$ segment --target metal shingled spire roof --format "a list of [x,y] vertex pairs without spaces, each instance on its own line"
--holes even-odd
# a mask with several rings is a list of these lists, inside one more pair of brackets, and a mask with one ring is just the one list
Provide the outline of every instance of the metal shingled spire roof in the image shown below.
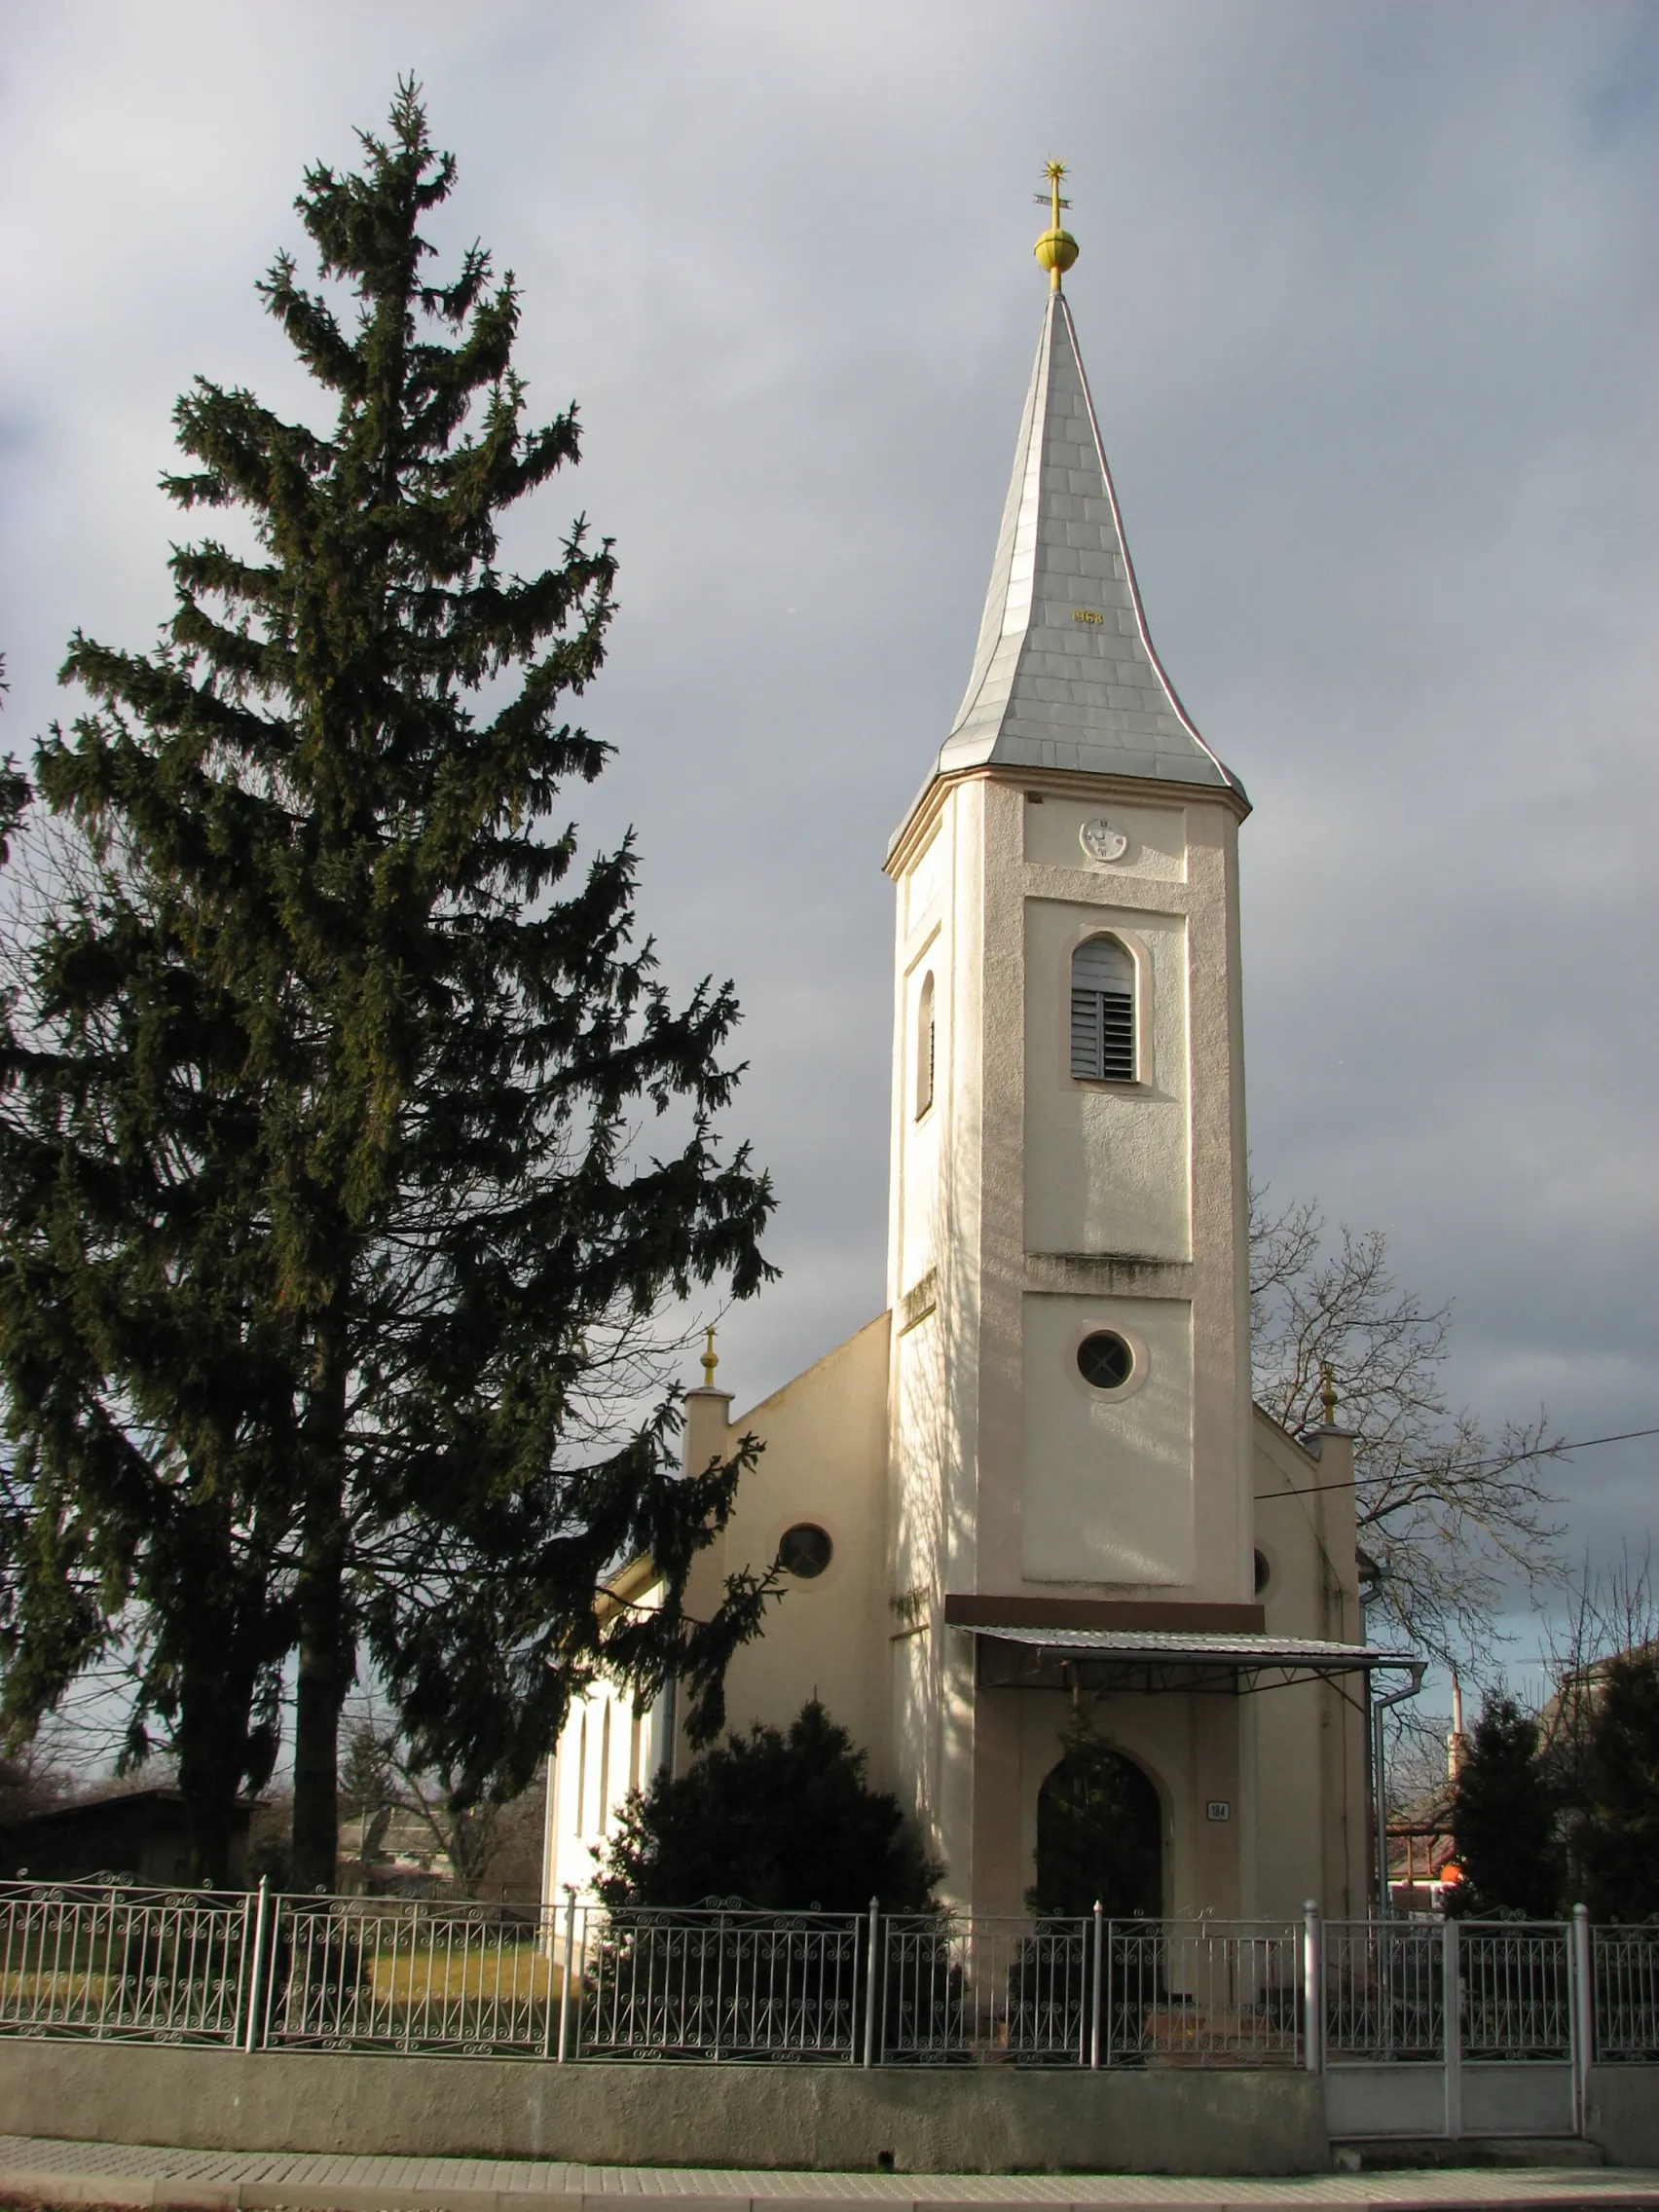
[[937,760],[938,775],[994,763],[1226,787],[1242,794],[1242,787],[1202,739],[1182,706],[1152,646],[1065,296],[1056,289],[1050,298],[1019,436],[972,676],[954,726]]

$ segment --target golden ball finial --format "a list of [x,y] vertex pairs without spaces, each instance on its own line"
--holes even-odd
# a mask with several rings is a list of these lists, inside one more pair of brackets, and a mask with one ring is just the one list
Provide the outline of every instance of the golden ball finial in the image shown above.
[[1045,166],[1045,174],[1050,187],[1051,222],[1034,245],[1034,254],[1041,267],[1050,274],[1051,289],[1060,290],[1061,277],[1077,261],[1080,249],[1074,237],[1060,225],[1060,210],[1070,203],[1061,196],[1060,185],[1067,172],[1066,164],[1051,159]]
[[1055,226],[1045,231],[1034,245],[1034,254],[1041,267],[1050,272],[1053,288],[1059,288],[1059,278],[1075,265],[1080,249],[1074,237],[1062,228]]
[[701,1357],[704,1379],[702,1387],[707,1391],[715,1388],[715,1373],[719,1363],[715,1348],[716,1330],[712,1324],[706,1327],[706,1341],[705,1349]]
[[1339,1401],[1335,1383],[1333,1367],[1330,1362],[1321,1362],[1321,1401],[1324,1417],[1324,1425],[1328,1428],[1335,1426]]

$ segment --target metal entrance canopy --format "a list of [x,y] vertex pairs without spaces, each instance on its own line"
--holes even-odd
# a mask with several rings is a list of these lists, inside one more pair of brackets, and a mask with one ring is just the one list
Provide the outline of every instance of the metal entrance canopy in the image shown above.
[[1100,1691],[1248,1693],[1301,1681],[1323,1680],[1383,1669],[1421,1669],[1421,1663],[1407,1654],[1362,1645],[1235,1631],[1169,1631],[966,1624],[977,1639],[978,1680],[982,1686]]

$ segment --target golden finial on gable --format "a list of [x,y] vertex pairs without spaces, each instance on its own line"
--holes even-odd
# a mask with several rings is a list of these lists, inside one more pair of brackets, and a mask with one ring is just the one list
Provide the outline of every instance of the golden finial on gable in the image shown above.
[[1328,1428],[1335,1426],[1339,1402],[1334,1380],[1334,1373],[1331,1362],[1321,1362],[1322,1382],[1321,1399],[1324,1416],[1324,1425]]
[[[1050,273],[1051,290],[1059,291],[1062,275],[1074,266],[1080,251],[1075,238],[1060,225],[1060,211],[1071,203],[1061,196],[1060,185],[1067,173],[1067,165],[1051,158],[1044,166],[1050,189],[1051,224],[1035,243],[1034,254],[1040,265]],[[1038,203],[1042,203],[1043,196],[1038,194]]]
[[715,1386],[714,1376],[719,1364],[719,1357],[715,1350],[716,1331],[714,1325],[708,1325],[705,1332],[706,1344],[705,1350],[701,1357],[704,1379],[702,1388],[712,1390]]

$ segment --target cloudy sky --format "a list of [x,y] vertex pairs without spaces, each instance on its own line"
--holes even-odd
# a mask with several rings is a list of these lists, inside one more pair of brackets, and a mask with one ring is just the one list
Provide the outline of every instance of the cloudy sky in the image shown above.
[[[524,368],[544,409],[580,399],[588,458],[514,533],[515,559],[550,558],[575,505],[619,543],[623,610],[588,723],[618,755],[584,822],[640,829],[646,914],[674,978],[730,972],[743,995],[750,1072],[734,1122],[776,1174],[781,1285],[724,1331],[721,1380],[752,1403],[881,1307],[892,906],[882,849],[952,719],[968,669],[1043,296],[1030,253],[1043,158],[1066,157],[1082,261],[1068,284],[1156,639],[1187,705],[1256,802],[1242,840],[1251,1140],[1259,1173],[1391,1238],[1404,1280],[1456,1302],[1456,1391],[1491,1419],[1546,1406],[1569,1438],[1657,1424],[1655,1065],[1659,406],[1659,5],[1346,0],[948,0],[423,4],[13,0],[1,7],[0,633],[14,679],[4,734],[23,748],[58,707],[52,681],[70,628],[137,645],[166,611],[168,408],[197,371],[296,405],[302,391],[251,287],[276,247],[300,240],[290,203],[309,159],[344,163],[411,69],[462,173],[442,242],[481,238],[525,287]],[[1654,1440],[1586,1455],[1562,1474],[1572,1543],[1604,1556],[1655,1522]]]

